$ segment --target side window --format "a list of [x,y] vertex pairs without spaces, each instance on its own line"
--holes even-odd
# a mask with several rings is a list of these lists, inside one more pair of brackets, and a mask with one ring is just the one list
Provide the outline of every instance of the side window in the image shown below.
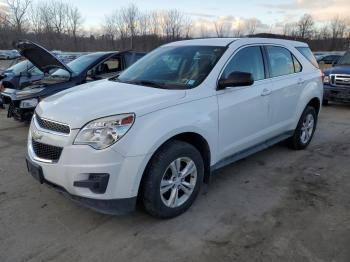
[[309,47],[296,47],[296,48],[305,58],[309,60],[311,64],[313,64],[316,68],[320,68],[319,67],[318,63],[315,57]]
[[247,47],[239,51],[231,60],[226,67],[223,73],[222,77],[227,78],[230,74],[234,72],[238,72],[251,73],[255,81],[265,79],[265,72],[263,59],[262,55],[261,48],[257,46],[253,47]]
[[282,47],[272,46],[267,46],[266,48],[268,57],[270,64],[270,69],[271,77],[276,77],[291,74],[293,74],[295,69],[294,68],[294,62],[292,56],[292,55],[288,49]]
[[293,59],[294,67],[294,72],[297,73],[301,72],[302,70],[302,66],[301,64],[294,55],[292,55]]
[[99,76],[113,74],[118,72],[121,71],[121,67],[120,58],[118,57],[113,57],[109,59],[100,64],[96,67],[96,75]]

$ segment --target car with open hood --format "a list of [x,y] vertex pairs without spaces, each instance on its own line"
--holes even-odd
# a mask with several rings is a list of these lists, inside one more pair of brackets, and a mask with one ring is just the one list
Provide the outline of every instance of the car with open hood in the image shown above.
[[350,103],[350,50],[343,55],[332,67],[324,71],[324,95],[323,104],[328,106],[329,101],[342,102],[346,103]]
[[88,82],[99,80],[113,76],[122,71],[145,54],[132,51],[124,51],[96,52],[81,56],[70,63],[66,64],[44,48],[30,41],[19,41],[16,46],[22,56],[26,58],[45,75],[41,80],[32,82],[31,84],[20,90],[7,88],[1,92],[2,99],[5,104],[9,104],[8,111],[8,117],[13,117],[19,120],[29,120],[31,117],[38,103],[43,99],[57,93],[75,86]]
[[48,185],[76,201],[97,211],[109,214],[118,214],[133,210],[138,202],[151,215],[162,218],[170,218],[181,214],[191,206],[198,194],[203,183],[208,183],[213,172],[224,166],[284,140],[292,149],[303,150],[309,145],[315,132],[323,94],[322,75],[307,44],[301,42],[273,39],[249,38],[214,38],[181,41],[167,44],[154,50],[124,71],[119,76],[74,87],[47,98],[40,102],[35,111],[28,135],[27,166],[30,174],[41,183]]
[[23,88],[27,86],[31,83],[43,79],[44,73],[34,66],[31,62],[27,60],[23,60],[11,66],[5,70],[0,74],[0,84],[3,89],[7,88],[12,89],[19,89]]

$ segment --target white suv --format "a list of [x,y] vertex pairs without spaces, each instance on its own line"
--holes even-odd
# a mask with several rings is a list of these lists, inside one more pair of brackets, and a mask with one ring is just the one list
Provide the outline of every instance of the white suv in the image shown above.
[[163,46],[150,53],[117,77],[88,84],[67,90],[43,100],[38,106],[32,121],[28,138],[27,166],[31,174],[40,181],[57,189],[74,200],[103,213],[116,214],[134,209],[138,198],[149,214],[163,218],[178,216],[191,206],[197,196],[202,183],[208,183],[211,173],[215,170],[286,139],[289,146],[295,149],[307,148],[314,134],[323,94],[321,71],[313,65],[314,59],[306,43],[271,39],[204,39],[175,42]]

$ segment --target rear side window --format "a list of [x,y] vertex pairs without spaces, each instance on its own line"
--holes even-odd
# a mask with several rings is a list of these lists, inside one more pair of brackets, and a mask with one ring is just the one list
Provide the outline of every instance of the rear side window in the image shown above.
[[253,47],[247,47],[239,51],[231,60],[226,67],[223,73],[222,77],[227,78],[231,73],[236,72],[243,72],[252,74],[255,81],[264,79],[265,77],[264,64],[262,55],[261,48],[257,46]]
[[317,68],[319,68],[318,62],[317,61],[315,57],[310,49],[311,48],[305,47],[296,47],[297,50],[308,60]]
[[302,66],[300,62],[298,61],[294,55],[292,55],[293,59],[295,73],[298,73],[302,71]]
[[272,46],[267,46],[266,48],[269,61],[270,65],[270,71],[271,77],[276,77],[295,73],[295,66],[292,54],[291,53],[288,49],[282,47]]

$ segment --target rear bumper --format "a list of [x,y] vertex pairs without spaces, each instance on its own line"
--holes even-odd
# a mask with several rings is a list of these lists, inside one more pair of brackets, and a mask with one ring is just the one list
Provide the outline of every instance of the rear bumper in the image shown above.
[[324,99],[326,100],[343,102],[350,103],[350,88],[346,87],[337,87],[325,84],[324,87]]
[[[119,215],[129,213],[135,210],[137,199],[137,197],[126,198],[120,199],[96,199],[79,196],[70,193],[63,187],[49,181],[45,179],[42,173],[40,179],[36,178],[42,184],[44,184],[53,189],[61,194],[65,197],[75,202],[80,205],[91,209],[100,213],[111,215]],[[30,158],[27,153],[26,158],[28,168],[29,163],[34,166],[41,167]]]

